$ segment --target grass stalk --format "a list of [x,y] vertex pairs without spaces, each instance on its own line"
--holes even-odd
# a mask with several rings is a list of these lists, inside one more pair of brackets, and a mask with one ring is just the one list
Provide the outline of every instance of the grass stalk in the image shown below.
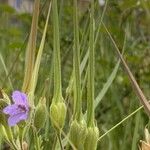
[[94,47],[95,49],[94,40],[94,1],[92,0],[91,4],[90,21],[90,28],[89,45],[89,56],[88,73],[87,90],[87,125],[88,127],[92,126],[93,128],[94,124],[94,83],[95,67],[95,56]]
[[74,10],[73,8],[74,13],[73,17],[74,23],[74,40],[73,53],[73,57],[74,73],[74,108],[75,106],[74,111],[74,115],[79,122],[81,118],[82,109],[81,92],[81,81],[80,81],[81,79],[80,74],[81,76],[80,71],[80,52],[79,39],[79,35],[78,14],[77,0],[73,0],[74,6]]
[[99,137],[98,141],[99,141],[111,132],[123,123],[134,115],[138,112],[144,107],[142,106],[141,106],[138,108],[126,117],[119,122],[115,125],[102,135]]
[[59,102],[57,101],[61,98],[58,97],[62,97],[62,92],[61,77],[61,66],[60,51],[60,43],[59,28],[58,12],[57,0],[53,0],[52,2],[53,18],[53,43],[54,59],[54,67],[55,65],[54,70],[54,98],[55,102]]

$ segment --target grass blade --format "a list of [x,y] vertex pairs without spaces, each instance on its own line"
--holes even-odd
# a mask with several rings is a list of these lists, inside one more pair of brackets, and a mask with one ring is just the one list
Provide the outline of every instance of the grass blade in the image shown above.
[[3,67],[6,74],[7,77],[8,75],[8,80],[11,88],[13,91],[13,87],[10,77],[9,77],[7,68],[2,55],[0,52],[0,59]]
[[25,68],[25,72],[23,84],[22,90],[26,92],[28,92],[31,80],[33,70],[34,66],[35,56],[36,44],[37,34],[38,22],[39,12],[40,0],[36,0],[34,4],[33,18],[32,21],[31,30],[28,43],[27,46],[26,53]]
[[34,94],[37,82],[38,75],[40,64],[43,51],[45,42],[46,34],[48,25],[49,17],[50,17],[51,3],[50,3],[47,16],[46,23],[44,29],[42,38],[39,49],[36,60],[32,76],[32,79],[30,84],[30,88],[31,96],[35,95]]
[[107,81],[104,85],[103,88],[100,92],[96,98],[94,103],[94,107],[96,108],[106,93],[111,85],[115,78],[120,64],[120,60],[119,59],[113,70]]

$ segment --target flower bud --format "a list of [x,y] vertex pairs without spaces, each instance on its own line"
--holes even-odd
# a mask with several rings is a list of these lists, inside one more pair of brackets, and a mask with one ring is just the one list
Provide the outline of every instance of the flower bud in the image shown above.
[[2,90],[0,88],[0,99],[4,101],[6,101],[4,102],[8,104],[6,105],[10,104],[10,100],[8,95]]
[[66,114],[66,110],[67,112],[66,106],[64,102],[55,102],[57,103],[53,102],[52,103],[50,107],[50,115],[51,121],[54,127],[54,128],[58,129],[58,130],[63,128],[65,122]]
[[76,149],[80,150],[84,150],[84,144],[87,132],[86,128],[86,124],[83,120],[81,123],[78,123],[75,119],[71,124],[70,130],[69,137],[70,140],[75,147]]
[[140,148],[138,149],[143,150],[149,150],[150,148],[150,134],[147,128],[145,128],[145,140],[143,141],[144,140],[140,140]]
[[148,144],[150,144],[150,134],[148,129],[146,127],[144,131],[145,133],[145,139]]
[[72,77],[69,83],[69,85],[66,89],[66,95],[73,95],[73,79]]
[[45,96],[44,98],[41,98],[38,105],[37,106],[35,111],[34,124],[34,125],[37,129],[38,130],[44,127],[46,121],[47,115],[46,100]]
[[28,146],[27,142],[23,141],[22,145],[22,149],[24,150],[28,150]]
[[96,127],[88,127],[87,132],[87,133],[84,145],[84,149],[87,150],[96,150],[97,148],[97,143],[99,136],[99,129]]

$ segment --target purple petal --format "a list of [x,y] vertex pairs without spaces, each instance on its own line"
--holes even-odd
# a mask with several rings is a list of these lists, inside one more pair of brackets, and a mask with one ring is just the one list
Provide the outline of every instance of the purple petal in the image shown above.
[[20,113],[22,114],[17,114],[9,117],[8,120],[9,127],[10,126],[14,126],[19,122],[23,120],[26,120],[28,116],[28,114],[26,113]]
[[19,91],[14,91],[12,95],[12,98],[15,104],[23,104],[27,105],[28,104],[27,99],[27,95],[26,94]]
[[20,116],[20,120],[27,120],[28,116],[28,113],[26,113],[28,112],[24,113],[21,115]]
[[4,108],[3,111],[5,114],[14,115],[14,114],[18,114],[19,110],[18,111],[18,106],[15,104],[11,105],[10,105]]

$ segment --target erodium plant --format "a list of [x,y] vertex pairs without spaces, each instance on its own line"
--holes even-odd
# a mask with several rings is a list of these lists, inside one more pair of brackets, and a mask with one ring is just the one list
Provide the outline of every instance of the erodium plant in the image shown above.
[[[101,17],[97,17],[96,13],[98,1],[93,0],[87,1],[72,0],[68,2],[72,8],[70,13],[72,20],[72,29],[67,29],[70,33],[71,40],[68,42],[62,35],[62,29],[66,29],[62,27],[63,9],[65,1],[61,0],[47,0],[44,2],[39,0],[35,0],[32,18],[32,22],[25,53],[25,65],[23,77],[22,79],[23,83],[19,90],[14,88],[9,77],[8,78],[12,89],[11,94],[7,94],[8,90],[0,89],[0,132],[2,133],[0,136],[0,149],[4,148],[4,145],[9,146],[10,149],[15,150],[65,150],[95,150],[100,149],[98,143],[101,139],[107,135],[110,141],[109,133],[114,130],[132,116],[144,107],[148,115],[150,114],[150,106],[147,100],[135,79],[131,71],[119,50],[119,49],[109,30],[103,21],[107,6],[108,0],[99,6],[104,8],[103,9]],[[95,109],[96,109],[111,85],[117,74],[118,68],[121,63],[122,63],[138,97],[143,105],[118,123],[108,130],[98,125],[96,120]],[[96,61],[98,57],[96,49],[102,25],[103,31],[108,35],[119,57],[115,66],[103,87],[96,97],[96,88],[95,79],[98,75],[95,74],[97,67]],[[64,48],[66,53],[70,51],[71,61],[70,78],[67,79],[67,83],[63,83],[64,64],[62,62],[67,61],[69,58],[63,56]],[[46,78],[44,72],[42,72],[42,67],[45,56],[43,55],[44,51],[47,47],[52,59],[51,63],[47,63],[44,67],[50,69],[50,77]],[[2,55],[0,52],[0,60],[7,75],[9,75]],[[135,139],[139,122],[140,114],[137,114],[136,119],[136,124],[134,134]],[[133,138],[132,150],[135,150],[136,146],[136,140]],[[124,51],[126,44],[126,35],[125,38],[122,50]],[[65,42],[71,43],[70,47],[65,46]],[[100,134],[102,130],[107,131],[102,135]],[[85,5],[84,11],[80,9]],[[86,12],[86,16],[80,15]],[[44,29],[40,28],[44,23]],[[149,136],[147,128],[146,130],[147,136]],[[147,137],[145,142],[149,142]],[[39,23],[40,19],[42,20],[40,25]],[[82,24],[86,21],[86,25]],[[46,37],[46,35],[50,35],[50,37]],[[46,81],[46,84],[42,81]],[[42,35],[40,40],[40,35]]]
[[81,80],[80,63],[80,50],[79,33],[78,16],[78,12],[77,1],[75,0],[73,0],[74,7],[73,12],[74,33],[74,37],[73,52],[73,89],[74,100],[73,101],[73,114],[72,119],[70,123],[70,127],[69,136],[70,140],[72,143],[76,148],[76,149],[83,150],[84,148],[84,144],[87,132],[85,119],[84,119],[82,111],[82,103],[81,86]]
[[94,0],[92,0],[91,4],[90,19],[90,26],[89,43],[89,55],[88,70],[87,87],[87,134],[84,146],[84,149],[91,150],[96,150],[97,146],[97,142],[99,137],[99,130],[96,125],[94,119],[95,121],[94,104],[94,85],[95,67],[95,54],[94,37],[95,22],[94,17]]
[[60,49],[59,28],[58,15],[57,0],[53,0],[52,3],[52,7],[53,21],[53,45],[54,67],[54,93],[51,106],[50,107],[50,116],[52,123],[53,127],[55,128],[59,138],[61,131],[62,128],[64,127],[66,115],[66,106],[64,102],[64,100],[62,94],[61,77],[61,68]]

